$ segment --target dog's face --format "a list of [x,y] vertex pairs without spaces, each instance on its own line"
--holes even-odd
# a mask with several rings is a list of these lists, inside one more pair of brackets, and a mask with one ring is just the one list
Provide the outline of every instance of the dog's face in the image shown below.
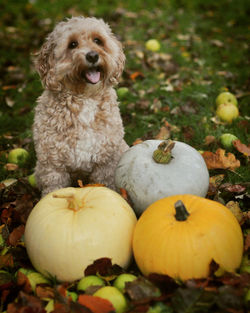
[[116,84],[124,68],[125,57],[120,43],[112,33],[110,28],[104,21],[93,18],[74,17],[65,22],[59,23],[48,37],[41,49],[36,60],[36,68],[42,80],[44,87],[48,89],[60,91],[64,88],[81,94],[86,88],[93,91],[97,88],[108,86]]

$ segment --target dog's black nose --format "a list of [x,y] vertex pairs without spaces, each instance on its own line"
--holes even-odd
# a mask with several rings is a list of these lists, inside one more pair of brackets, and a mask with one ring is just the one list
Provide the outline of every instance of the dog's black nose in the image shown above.
[[88,61],[93,64],[97,62],[99,58],[99,54],[95,51],[91,51],[87,53],[86,56],[87,61]]

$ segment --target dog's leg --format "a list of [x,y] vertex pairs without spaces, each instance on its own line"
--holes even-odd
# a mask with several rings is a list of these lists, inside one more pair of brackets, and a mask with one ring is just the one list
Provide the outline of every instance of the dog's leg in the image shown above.
[[107,163],[103,164],[97,164],[94,168],[88,180],[92,183],[97,183],[104,184],[105,186],[115,190],[115,185],[114,180],[115,170],[120,159],[122,155],[129,147],[124,140],[120,143],[119,149],[115,152],[113,156]]
[[42,196],[44,196],[50,192],[51,192],[58,189],[70,186],[71,181],[69,173],[67,173],[67,171],[62,169],[60,170],[51,167],[45,166],[43,166],[38,162],[35,169],[35,175],[38,188],[42,191]]

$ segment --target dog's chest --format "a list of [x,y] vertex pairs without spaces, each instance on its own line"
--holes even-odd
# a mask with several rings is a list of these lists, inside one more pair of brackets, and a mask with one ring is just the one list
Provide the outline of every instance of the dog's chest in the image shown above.
[[123,126],[118,123],[120,116],[116,108],[112,109],[108,107],[100,109],[93,100],[88,106],[84,106],[78,116],[79,123],[77,129],[77,139],[75,147],[74,160],[75,167],[79,168],[88,166],[90,171],[94,163],[106,162],[105,158],[110,157],[119,141],[121,136],[120,128]]

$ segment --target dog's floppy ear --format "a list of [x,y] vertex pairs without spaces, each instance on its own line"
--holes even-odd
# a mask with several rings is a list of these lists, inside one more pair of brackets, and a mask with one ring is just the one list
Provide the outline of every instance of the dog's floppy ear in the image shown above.
[[120,76],[121,77],[125,64],[125,53],[124,55],[122,44],[116,39],[115,39],[119,48],[119,53],[116,59],[116,66],[115,70],[109,80],[112,85],[114,85],[118,84],[119,80]]
[[50,34],[47,38],[46,42],[44,43],[39,51],[35,60],[35,67],[40,76],[44,88],[52,90],[61,90],[61,85],[57,80],[55,74],[54,63],[55,63],[54,59],[54,55],[53,50],[54,52],[55,45],[54,41],[52,39],[52,35]]
[[125,54],[124,54],[122,45],[118,40],[118,44],[120,47],[120,51],[119,55],[117,59],[117,68],[114,74],[114,76],[117,81],[117,83],[122,74],[125,64]]

